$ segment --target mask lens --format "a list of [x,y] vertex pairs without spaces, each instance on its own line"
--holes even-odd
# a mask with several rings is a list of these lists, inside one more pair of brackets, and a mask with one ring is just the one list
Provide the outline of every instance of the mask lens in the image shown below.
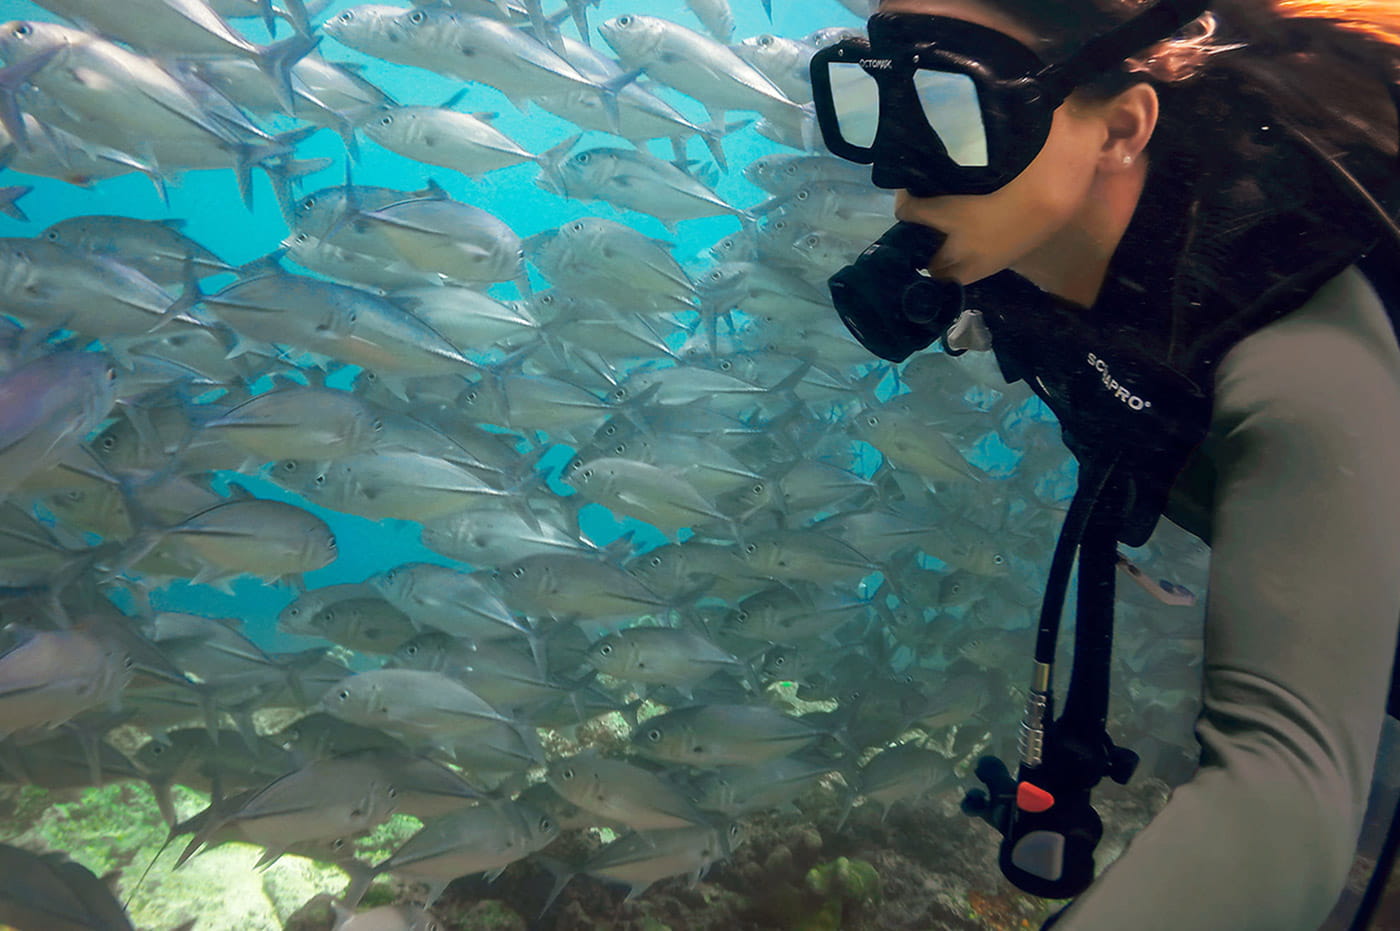
[[951,160],[960,167],[987,167],[989,163],[987,136],[976,86],[972,79],[966,75],[929,70],[917,70],[914,75],[914,85],[927,121],[944,145]]
[[828,67],[833,107],[842,139],[849,145],[861,148],[870,148],[874,143],[879,121],[879,88],[877,82],[857,63],[831,62]]

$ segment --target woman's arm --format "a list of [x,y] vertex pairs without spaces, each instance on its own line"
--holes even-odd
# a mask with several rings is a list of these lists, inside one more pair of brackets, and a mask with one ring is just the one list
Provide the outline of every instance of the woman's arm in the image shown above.
[[1400,354],[1383,308],[1361,273],[1352,268],[1321,289],[1305,308],[1248,338],[1225,358],[1219,370],[1212,433],[1205,449],[1218,475],[1212,518],[1212,552],[1206,615],[1203,708],[1195,728],[1202,751],[1197,775],[1174,790],[1165,808],[1054,926],[1056,931],[1314,931],[1332,908],[1345,883],[1365,810],[1386,698],[1400,617]]

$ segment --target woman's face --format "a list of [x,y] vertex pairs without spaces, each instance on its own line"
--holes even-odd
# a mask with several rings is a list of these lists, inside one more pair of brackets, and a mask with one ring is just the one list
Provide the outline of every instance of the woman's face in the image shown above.
[[[915,198],[903,189],[896,193],[896,218],[936,228],[949,236],[946,243],[928,266],[932,275],[971,283],[1011,267],[1036,279],[1024,265],[1060,261],[1080,248],[1093,249],[1098,223],[1092,216],[1101,209],[1100,172],[1107,163],[1105,148],[1109,133],[1104,107],[1072,96],[1054,112],[1052,128],[1045,148],[1025,171],[1006,186],[990,194]],[[880,5],[881,12],[939,15],[966,20],[1002,31],[1037,52],[1042,44],[1020,24],[974,0],[888,0]],[[1115,164],[1122,165],[1124,156],[1113,153]]]

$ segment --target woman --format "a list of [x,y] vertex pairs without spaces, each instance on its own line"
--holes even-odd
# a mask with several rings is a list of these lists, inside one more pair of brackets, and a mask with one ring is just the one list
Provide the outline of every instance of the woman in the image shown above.
[[[812,68],[824,136],[835,154],[873,165],[874,183],[897,190],[898,229],[833,284],[833,296],[856,336],[884,358],[899,359],[937,338],[961,304],[956,281],[982,313],[1005,374],[1026,378],[1060,415],[1081,468],[1119,508],[1106,540],[1140,542],[1161,511],[1211,544],[1199,769],[1119,858],[1054,920],[1056,931],[1284,931],[1317,929],[1346,883],[1366,805],[1395,653],[1400,599],[1400,350],[1377,288],[1387,271],[1378,207],[1395,213],[1397,128],[1386,80],[1400,80],[1400,8],[1390,0],[1221,0],[1179,33],[1167,10],[1109,62],[1084,44],[1152,6],[1135,0],[888,0],[870,23],[870,44],[821,54]],[[1022,94],[1011,83],[990,94],[972,75],[1035,73],[1036,61],[1099,64],[1076,73],[1043,129],[1031,124],[1043,93]],[[1147,424],[1159,393],[1203,404],[1195,441],[1154,443],[1151,428],[1118,440],[1119,425]],[[1034,818],[1027,796],[993,784],[992,801]],[[928,271],[889,290],[893,253]],[[1017,866],[1059,877],[1063,848],[1049,865],[1034,852]],[[1127,473],[1087,468],[1107,446]],[[1165,464],[1166,484],[1152,486],[1153,459]]]

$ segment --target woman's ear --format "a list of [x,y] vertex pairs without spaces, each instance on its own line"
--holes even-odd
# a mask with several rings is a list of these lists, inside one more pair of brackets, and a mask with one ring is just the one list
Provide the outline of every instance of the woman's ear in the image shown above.
[[1107,133],[1101,154],[1102,167],[1108,170],[1121,170],[1134,164],[1148,145],[1157,124],[1159,112],[1159,101],[1155,87],[1149,82],[1139,82],[1098,105]]

